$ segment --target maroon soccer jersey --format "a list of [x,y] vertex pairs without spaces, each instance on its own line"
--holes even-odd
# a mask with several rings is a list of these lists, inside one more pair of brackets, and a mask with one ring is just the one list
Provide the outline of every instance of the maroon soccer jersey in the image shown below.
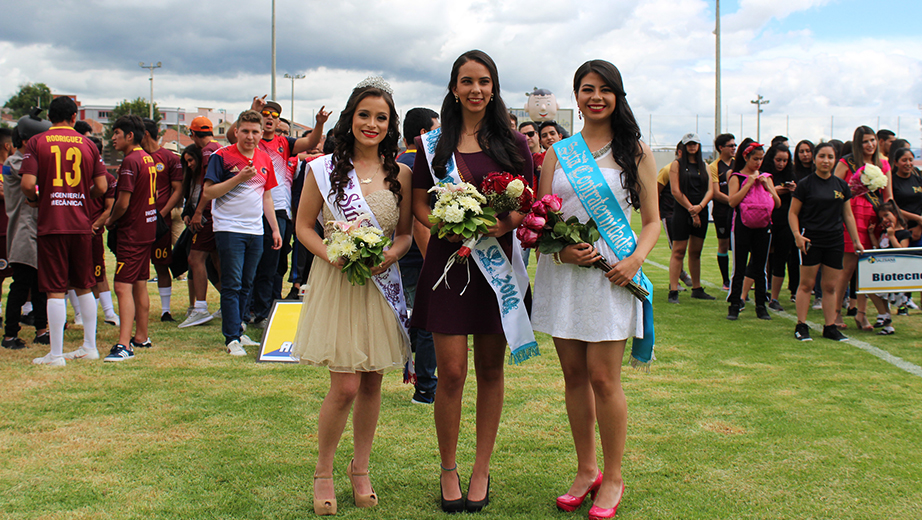
[[90,212],[88,204],[95,177],[105,175],[106,171],[96,146],[88,139],[67,126],[54,126],[49,130],[30,139],[26,145],[20,174],[35,176],[39,197],[37,235],[58,234],[91,234]]
[[106,192],[103,197],[92,199],[87,203],[90,210],[90,221],[94,222],[101,217],[105,209],[105,200],[107,199],[114,198],[116,194],[116,178],[106,170],[105,176],[107,180],[108,187]]
[[153,158],[137,146],[124,158],[119,169],[116,190],[119,195],[123,192],[131,193],[130,201],[127,210],[117,222],[118,238],[119,243],[140,245],[154,243],[156,231],[156,178],[157,174]]
[[156,207],[158,211],[163,209],[172,195],[172,182],[182,182],[183,176],[182,168],[178,155],[167,149],[162,147],[150,154],[154,162],[157,174],[156,181]]
[[[200,189],[203,187],[208,163],[211,155],[222,147],[220,144],[215,141],[211,141],[206,146],[201,149],[202,157],[202,170],[199,185]],[[212,202],[210,201],[205,204],[203,211],[203,216],[207,218],[210,222],[211,216]]]

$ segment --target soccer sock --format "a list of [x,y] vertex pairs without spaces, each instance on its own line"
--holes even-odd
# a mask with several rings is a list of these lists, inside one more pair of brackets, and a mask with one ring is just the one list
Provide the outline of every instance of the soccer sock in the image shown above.
[[100,292],[99,297],[105,317],[109,317],[116,314],[114,308],[114,306],[111,291],[103,291],[105,292]]
[[74,308],[75,318],[81,314],[78,300],[75,291],[71,289],[67,291],[67,298],[70,302],[71,306]]
[[724,284],[728,284],[729,280],[729,258],[728,253],[717,253],[717,262],[721,273],[722,279]]
[[26,315],[32,312],[33,310],[33,306],[31,301],[27,301],[22,307],[22,315]]
[[161,302],[161,316],[165,313],[170,312],[171,298],[171,287],[160,287],[159,291]]
[[207,301],[200,301],[196,300],[194,307],[195,312],[196,311],[202,311],[207,312],[208,310]]
[[66,303],[64,299],[60,298],[48,298],[46,307],[49,327],[50,347],[50,352],[52,357],[58,357],[63,356],[63,344],[64,328],[66,320]]
[[91,291],[83,295],[77,297],[80,306],[81,314],[83,318],[84,336],[84,347],[92,350],[96,349],[97,308],[95,298]]

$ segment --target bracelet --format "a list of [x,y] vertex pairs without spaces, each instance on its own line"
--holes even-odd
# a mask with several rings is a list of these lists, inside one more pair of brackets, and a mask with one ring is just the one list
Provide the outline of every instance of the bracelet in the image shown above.
[[35,203],[39,201],[38,197],[31,199],[27,197],[25,197],[26,201],[30,203]]
[[562,261],[560,259],[559,252],[555,252],[552,256],[553,260],[556,265],[562,265]]

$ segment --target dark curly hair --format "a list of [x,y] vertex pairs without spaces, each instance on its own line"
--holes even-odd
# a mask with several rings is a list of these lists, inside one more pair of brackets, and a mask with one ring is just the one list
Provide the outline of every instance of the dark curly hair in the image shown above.
[[622,183],[628,191],[628,201],[636,209],[640,209],[641,200],[639,193],[640,183],[637,163],[644,155],[640,144],[641,134],[640,128],[627,101],[622,78],[620,72],[614,64],[604,60],[590,60],[581,65],[574,74],[573,91],[577,96],[583,79],[587,75],[592,72],[597,73],[614,92],[616,97],[615,107],[610,119],[612,134],[611,148],[612,152],[612,157],[622,169]]
[[458,57],[452,67],[448,89],[441,107],[441,135],[433,156],[432,167],[437,177],[442,178],[447,174],[446,164],[454,152],[460,140],[462,128],[462,105],[456,101],[452,89],[457,85],[460,67],[471,60],[486,66],[493,83],[492,92],[494,96],[485,109],[485,113],[477,139],[482,151],[502,169],[515,175],[523,173],[525,162],[518,149],[515,135],[510,127],[508,110],[500,95],[501,90],[496,65],[490,56],[479,50],[471,50]]
[[354,89],[332,132],[334,147],[332,155],[331,189],[327,197],[339,204],[345,200],[345,188],[349,180],[348,174],[354,167],[352,163],[355,139],[352,130],[353,120],[358,104],[367,97],[379,97],[384,99],[390,110],[387,133],[378,146],[378,152],[384,161],[385,179],[390,191],[396,195],[399,202],[402,198],[401,185],[398,180],[399,166],[396,160],[400,135],[399,128],[399,119],[392,96],[379,88],[367,86]]

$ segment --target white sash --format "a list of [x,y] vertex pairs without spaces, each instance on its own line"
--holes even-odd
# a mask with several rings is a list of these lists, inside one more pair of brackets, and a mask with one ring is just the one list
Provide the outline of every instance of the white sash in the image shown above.
[[[346,198],[340,203],[335,203],[335,196],[329,194],[331,187],[330,174],[332,170],[332,155],[326,155],[308,163],[325,203],[335,218],[340,221],[351,221],[364,214],[369,216],[372,224],[376,227],[381,228],[363,195],[354,169],[349,174],[349,182],[344,191]],[[410,351],[409,321],[401,277],[398,265],[395,261],[384,273],[371,277],[393,311],[399,323],[408,355],[408,367],[412,375],[412,355]]]
[[[529,281],[518,240],[513,233],[513,260],[509,262],[497,239],[493,237],[481,237],[473,247],[471,257],[495,293],[501,314],[501,320],[506,339],[510,347],[511,352],[509,364],[517,364],[540,353],[524,303],[525,292],[523,288],[528,287]],[[432,165],[435,149],[441,134],[441,128],[424,134],[421,139],[424,151],[434,183],[445,182],[456,184],[462,182],[454,156],[450,157],[446,165],[447,175],[440,180],[435,174]]]

